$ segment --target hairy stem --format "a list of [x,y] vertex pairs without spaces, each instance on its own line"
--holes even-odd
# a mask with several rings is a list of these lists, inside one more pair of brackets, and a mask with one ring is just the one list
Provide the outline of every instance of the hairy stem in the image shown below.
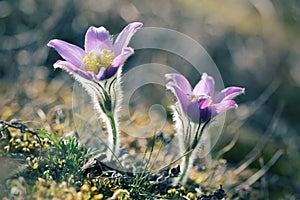
[[[210,121],[210,119],[203,124],[198,124],[194,139],[190,145],[188,147],[185,152],[191,152],[189,153],[185,153],[185,155],[181,163],[181,167],[182,171],[178,181],[179,183],[183,184],[187,181],[190,170],[193,166],[194,161],[197,156],[194,154],[198,152],[197,151],[198,145],[202,137],[203,133],[205,129],[208,125]],[[185,134],[189,134],[187,130]]]
[[108,113],[110,114],[107,114],[107,116],[109,120],[110,124],[109,124],[111,129],[111,133],[108,134],[112,134],[112,141],[109,141],[110,143],[112,142],[112,147],[110,147],[111,154],[112,154],[110,158],[109,158],[111,161],[113,156],[118,156],[119,149],[118,144],[118,138],[117,125],[115,120],[112,114]]
[[181,164],[181,167],[182,171],[179,178],[178,182],[181,183],[187,182],[185,181],[187,180],[189,173],[190,169],[193,164],[192,161],[193,163],[193,159],[190,159],[190,153],[186,155],[185,156]]

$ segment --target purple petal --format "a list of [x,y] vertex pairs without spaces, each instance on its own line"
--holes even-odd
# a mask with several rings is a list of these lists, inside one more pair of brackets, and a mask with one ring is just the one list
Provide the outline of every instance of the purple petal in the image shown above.
[[85,48],[86,52],[89,52],[95,49],[96,48],[112,50],[112,44],[110,39],[109,32],[103,27],[95,28],[97,27],[91,26],[87,31],[85,37]]
[[66,61],[58,60],[57,62],[53,64],[54,68],[60,68],[65,70],[73,74],[74,75],[78,75],[82,77],[90,80],[91,78],[91,76],[85,71],[84,71],[71,63],[70,63]]
[[205,122],[212,118],[211,104],[211,98],[203,98],[198,101],[199,106],[200,118],[199,122]]
[[200,81],[198,83],[194,88],[193,93],[194,95],[199,96],[205,95],[206,96],[212,97],[213,93],[214,95],[214,90],[215,84],[214,79],[210,76],[209,76],[205,73],[203,73],[203,74]]
[[188,81],[183,75],[175,73],[170,73],[172,74],[166,74],[165,76],[169,79],[175,80],[174,81],[183,92],[184,90],[186,94],[190,94],[191,96],[192,92],[191,87]]
[[55,40],[51,40],[47,45],[54,48],[66,61],[78,67],[82,67],[83,66],[83,62],[82,61],[85,55],[85,54],[84,50],[77,46],[58,39],[53,39]]
[[143,24],[139,22],[135,22],[128,24],[122,31],[118,36],[116,40],[114,45],[114,49],[115,55],[117,55],[121,54],[123,48],[127,46],[131,38],[137,30],[137,29],[141,28]]
[[212,113],[213,117],[217,115],[226,111],[231,108],[236,108],[238,107],[237,103],[233,100],[223,100],[223,101],[217,104],[214,104],[212,107]]
[[200,109],[200,118],[199,122],[202,123],[206,122],[212,118],[213,118],[212,113],[211,107],[207,107],[203,109]]
[[244,93],[245,89],[240,87],[229,87],[222,90],[222,91],[218,93],[214,99],[214,103],[219,103],[224,100],[228,100],[232,99],[241,94]]
[[111,67],[119,67],[119,66],[124,64],[128,57],[132,55],[134,52],[135,51],[131,48],[127,47],[128,48],[124,48],[121,54],[119,55],[115,58],[114,59],[111,65]]
[[103,67],[102,68],[101,67],[98,73],[99,74],[96,74],[92,72],[91,73],[93,77],[94,80],[99,81],[104,79],[108,79],[105,77],[106,69],[107,68]]
[[186,114],[190,120],[196,123],[199,123],[201,121],[200,114],[199,106],[198,101],[196,98],[195,100],[194,100],[187,105],[186,111],[185,115]]
[[200,109],[204,109],[210,106],[211,104],[211,98],[203,98],[199,100],[198,101],[199,107]]
[[166,84],[167,89],[169,89],[175,94],[180,105],[183,111],[183,112],[187,114],[187,108],[190,103],[191,103],[188,99],[187,95],[174,83],[172,82],[170,82]]
[[117,71],[119,67],[123,65],[129,56],[133,54],[134,52],[135,51],[131,48],[125,48],[121,54],[115,58],[114,59],[112,63],[108,69],[106,71],[105,77],[108,78],[112,77]]

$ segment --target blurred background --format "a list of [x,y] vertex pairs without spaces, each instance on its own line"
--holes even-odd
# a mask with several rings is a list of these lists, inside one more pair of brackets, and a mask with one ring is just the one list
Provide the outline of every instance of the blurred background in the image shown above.
[[[266,199],[293,199],[300,198],[300,164],[299,160],[300,126],[299,122],[300,110],[300,2],[296,0],[281,1],[277,0],[178,0],[150,1],[126,0],[122,1],[112,0],[69,0],[54,0],[50,1],[36,0],[1,0],[0,6],[0,120],[9,120],[16,118],[25,121],[37,121],[50,130],[69,132],[74,130],[71,112],[73,79],[66,73],[53,69],[52,65],[60,56],[46,45],[50,39],[58,38],[80,46],[84,45],[84,34],[89,26],[105,26],[111,33],[116,34],[129,23],[135,21],[142,21],[145,27],[164,27],[184,33],[199,42],[208,52],[218,67],[223,79],[225,86],[235,85],[245,87],[247,93],[237,99],[241,105],[237,111],[230,111],[227,128],[216,148],[220,148],[230,142],[237,131],[240,135],[236,145],[222,156],[236,169],[248,160],[253,175],[281,149],[284,153],[270,168],[264,175],[264,179],[259,179],[259,188],[265,187],[262,195]],[[150,62],[151,58],[137,57],[136,61],[133,57],[126,65],[131,66],[138,60]],[[157,56],[154,61],[159,62]]]

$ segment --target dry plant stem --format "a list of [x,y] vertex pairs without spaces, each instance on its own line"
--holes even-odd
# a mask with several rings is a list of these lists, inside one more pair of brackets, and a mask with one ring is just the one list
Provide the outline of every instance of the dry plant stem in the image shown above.
[[248,118],[254,114],[258,109],[262,107],[262,106],[271,96],[279,87],[281,84],[281,82],[277,79],[275,79],[264,91],[255,101],[251,102],[248,106],[249,113],[241,118],[238,119],[232,122],[230,126],[228,126],[230,132],[234,133],[235,132],[241,128]]
[[271,122],[269,127],[264,135],[266,135],[253,149],[245,158],[241,163],[238,168],[233,171],[236,175],[240,173],[250,165],[257,157],[261,152],[261,151],[265,146],[265,145],[269,140],[272,135],[276,129],[278,124],[279,118],[284,106],[284,104],[280,104],[278,109],[277,109]]
[[[268,182],[266,176],[263,176],[261,179],[261,198],[265,199],[269,199],[268,186]],[[264,160],[262,156],[259,160],[260,167],[263,168],[265,164],[264,165]]]
[[223,155],[227,152],[231,150],[234,147],[238,140],[240,133],[238,130],[234,135],[233,139],[231,140],[229,144],[220,150],[217,154],[215,160],[217,160]]
[[[161,151],[163,146],[163,145],[162,141],[159,146],[158,152],[156,154],[151,164],[150,163],[150,167],[148,167],[148,162],[147,165],[148,169],[152,169]],[[151,158],[149,155],[149,163]],[[152,148],[153,150],[154,145]]]
[[160,173],[162,171],[167,169],[172,165],[179,161],[180,160],[184,157],[192,152],[192,150],[191,150],[189,151],[188,151],[183,155],[176,159],[172,161],[168,164],[164,166],[157,170],[156,169],[156,173]]
[[239,185],[235,188],[236,191],[240,191],[239,190],[248,188],[260,178],[272,167],[283,154],[284,153],[282,149],[281,149],[277,151],[270,160],[269,162],[253,175],[249,178],[243,183]]
[[225,153],[229,151],[234,147],[238,140],[240,134],[241,133],[237,131],[234,135],[234,137],[228,145],[227,145],[219,151],[217,153],[215,157],[212,161],[212,162],[208,167],[207,172],[208,172],[203,180],[203,181],[211,183],[214,177],[213,174],[215,173],[215,169],[218,165],[218,162],[221,156],[225,154]]

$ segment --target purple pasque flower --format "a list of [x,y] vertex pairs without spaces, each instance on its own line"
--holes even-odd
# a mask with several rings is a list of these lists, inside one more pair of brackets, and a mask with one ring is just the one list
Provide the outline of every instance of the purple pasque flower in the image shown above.
[[118,36],[114,43],[113,43],[108,31],[103,27],[98,28],[91,26],[87,31],[85,37],[85,50],[84,50],[77,46],[58,39],[54,39],[49,42],[48,46],[52,47],[62,56],[64,60],[59,60],[54,64],[54,68],[61,68],[66,70],[74,75],[78,75],[86,79],[91,80],[97,81],[107,79],[113,76],[117,71],[119,67],[123,65],[127,58],[134,53],[133,49],[127,46],[131,38],[135,34],[136,30],[142,27],[142,23],[138,22],[134,22],[127,25]]
[[238,95],[244,93],[245,88],[237,87],[229,87],[224,89],[220,92],[214,97],[215,83],[213,78],[205,73],[203,73],[200,81],[196,85],[193,90],[188,80],[180,74],[172,73],[174,74],[167,74],[166,77],[172,80],[166,84],[167,88],[171,90],[175,94],[177,98],[182,111],[190,120],[196,123],[201,123],[206,122],[221,113],[222,113],[231,108],[235,108],[239,105],[232,99]]

